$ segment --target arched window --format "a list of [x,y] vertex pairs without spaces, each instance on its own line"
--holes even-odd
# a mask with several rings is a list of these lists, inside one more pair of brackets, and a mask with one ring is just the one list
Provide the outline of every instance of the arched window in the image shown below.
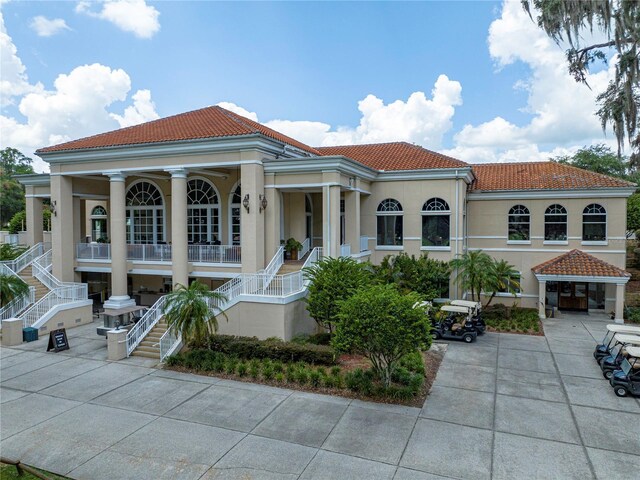
[[515,205],[509,210],[508,219],[508,240],[513,241],[530,241],[530,212],[528,208],[522,205]]
[[242,204],[241,185],[239,182],[231,194],[230,199],[230,215],[229,219],[230,223],[229,227],[230,237],[230,243],[233,245],[241,245],[241,210]]
[[305,205],[306,227],[306,238],[310,239],[312,246],[313,244],[313,207],[312,200],[309,194],[305,194]]
[[162,195],[159,189],[153,184],[147,181],[139,181],[132,184],[126,194],[126,229],[128,242],[136,244],[148,244],[165,243],[164,230],[164,204]]
[[545,212],[545,241],[567,241],[567,211],[562,205],[554,204],[549,206]]
[[108,242],[107,227],[107,211],[103,206],[99,205],[92,209],[91,214],[91,221],[92,241]]
[[437,246],[450,246],[450,208],[447,202],[440,198],[434,197],[426,201],[422,208],[422,246],[430,247]]
[[377,212],[377,245],[384,246],[402,246],[403,242],[403,216],[402,205],[396,199],[385,199],[378,205]]
[[583,241],[606,241],[606,222],[607,220],[605,208],[601,205],[593,203],[587,206],[583,211],[583,235],[582,237]]
[[194,244],[220,244],[220,234],[219,229],[220,221],[219,198],[218,194],[214,186],[208,180],[197,178],[189,180],[187,186],[188,216],[187,220],[188,242]]

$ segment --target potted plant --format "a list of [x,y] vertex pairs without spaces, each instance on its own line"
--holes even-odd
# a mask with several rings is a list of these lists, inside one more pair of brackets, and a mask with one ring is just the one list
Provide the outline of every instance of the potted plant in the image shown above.
[[296,238],[291,237],[286,241],[285,246],[285,250],[288,254],[291,260],[298,260],[298,251],[302,248],[302,244],[295,239]]

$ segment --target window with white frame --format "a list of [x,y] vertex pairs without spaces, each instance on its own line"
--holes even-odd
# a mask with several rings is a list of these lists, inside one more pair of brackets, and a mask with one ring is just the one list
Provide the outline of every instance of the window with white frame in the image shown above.
[[158,188],[150,182],[144,181],[138,181],[130,186],[126,196],[126,230],[128,243],[139,244],[149,244],[164,243],[165,239],[164,234],[164,204],[162,195]]
[[93,208],[91,212],[91,219],[92,241],[107,241],[107,212],[104,207],[99,205]]
[[422,208],[422,246],[427,247],[439,247],[444,246],[446,247],[450,245],[450,217],[451,213],[450,208],[447,202],[440,198],[434,197],[426,201]]
[[530,212],[527,207],[520,205],[515,205],[510,209],[508,217],[508,240],[513,241],[530,241]]
[[567,211],[562,205],[554,204],[549,206],[545,212],[545,241],[567,241]]
[[498,293],[511,294],[515,293],[517,295],[521,294],[521,272],[517,272],[510,276],[508,280],[509,283],[507,285],[507,281],[504,281],[502,286],[498,289]]
[[188,242],[194,244],[202,244],[206,243],[213,244],[219,242],[220,235],[219,228],[220,221],[219,196],[214,186],[206,180],[197,178],[188,181],[187,193],[188,209],[187,227],[188,233]]
[[402,246],[403,242],[403,212],[401,203],[394,199],[388,198],[379,203],[377,210],[377,245],[382,246]]
[[241,211],[242,203],[241,186],[239,183],[231,195],[230,202],[230,215],[229,219],[230,223],[229,227],[230,235],[230,241],[232,245],[241,245]]
[[607,227],[607,217],[605,208],[601,205],[593,203],[588,205],[583,211],[583,230],[582,241],[606,241]]

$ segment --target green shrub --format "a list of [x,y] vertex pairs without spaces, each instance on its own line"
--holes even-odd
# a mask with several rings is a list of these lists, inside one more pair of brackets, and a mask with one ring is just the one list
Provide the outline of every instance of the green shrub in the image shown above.
[[274,380],[279,383],[284,383],[285,379],[285,377],[283,373],[281,372],[277,372],[274,376]]
[[319,387],[321,383],[322,376],[320,372],[317,370],[311,370],[309,374],[309,378],[310,384],[314,387]]
[[310,335],[307,339],[307,343],[318,345],[330,345],[331,338],[331,334],[327,332],[323,333],[320,333],[312,335]]
[[253,379],[257,379],[259,377],[260,373],[260,369],[258,364],[250,362],[249,367],[249,374]]
[[326,376],[322,378],[322,385],[327,388],[334,388],[336,385],[336,377],[332,376]]
[[225,364],[225,373],[231,375],[235,373],[236,367],[238,364],[238,359],[234,357],[227,357]]
[[295,381],[300,384],[302,385],[306,384],[309,380],[309,373],[307,369],[308,368],[299,368],[296,373],[295,376]]
[[487,325],[499,331],[514,332],[540,332],[540,324],[537,310],[532,308],[508,307],[502,304],[495,304],[483,310],[483,319]]
[[633,307],[629,306],[624,309],[624,318],[627,320],[632,323],[640,323],[640,307]]
[[254,337],[239,337],[223,335],[210,335],[208,345],[211,350],[248,359],[260,359],[267,358],[284,362],[291,362],[302,361],[312,364],[323,364],[330,365],[335,364],[334,351],[327,346],[308,344],[298,344],[290,342],[267,340],[261,341]]
[[415,351],[402,357],[399,362],[399,366],[403,367],[412,372],[419,373],[423,375],[425,374],[425,370],[424,363],[422,355],[420,351]]
[[268,361],[264,361],[262,365],[262,375],[264,379],[268,381],[274,378],[274,369],[272,363]]
[[335,366],[331,367],[331,375],[334,376],[340,376],[342,372],[340,367],[338,366]]
[[276,373],[283,373],[284,371],[284,366],[282,362],[278,360],[277,360],[273,362],[273,371]]
[[246,363],[244,362],[239,362],[237,366],[237,373],[239,377],[245,377],[248,371],[248,367]]
[[345,383],[347,388],[357,393],[360,393],[364,395],[371,395],[374,390],[374,375],[371,369],[365,371],[359,368],[345,374]]

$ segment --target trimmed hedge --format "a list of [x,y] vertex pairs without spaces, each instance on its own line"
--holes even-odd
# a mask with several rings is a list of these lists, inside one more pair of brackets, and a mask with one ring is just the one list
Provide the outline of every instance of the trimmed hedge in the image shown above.
[[245,359],[269,359],[287,363],[296,362],[303,362],[311,364],[333,365],[337,362],[333,351],[329,346],[286,342],[274,339],[260,340],[254,337],[240,337],[225,335],[211,335],[208,340],[208,346],[210,350]]

